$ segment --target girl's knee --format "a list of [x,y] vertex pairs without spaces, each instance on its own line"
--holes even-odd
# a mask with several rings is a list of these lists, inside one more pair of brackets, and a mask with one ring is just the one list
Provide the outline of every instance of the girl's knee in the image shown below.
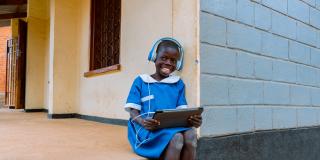
[[171,142],[170,142],[173,146],[174,148],[179,150],[182,149],[184,142],[184,138],[182,134],[180,133],[176,133],[171,140]]
[[196,148],[197,146],[197,134],[195,130],[196,129],[191,129],[193,130],[186,131],[184,134],[184,144],[188,147]]

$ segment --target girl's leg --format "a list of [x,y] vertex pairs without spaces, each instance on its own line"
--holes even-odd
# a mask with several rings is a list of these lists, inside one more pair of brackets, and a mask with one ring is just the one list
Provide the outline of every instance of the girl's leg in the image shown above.
[[165,151],[163,156],[164,160],[180,160],[180,154],[184,144],[184,137],[182,133],[176,133],[171,140],[168,145]]
[[195,160],[196,156],[197,139],[197,134],[195,129],[193,127],[192,129],[187,131],[183,133],[184,139],[184,146],[182,152],[182,160]]

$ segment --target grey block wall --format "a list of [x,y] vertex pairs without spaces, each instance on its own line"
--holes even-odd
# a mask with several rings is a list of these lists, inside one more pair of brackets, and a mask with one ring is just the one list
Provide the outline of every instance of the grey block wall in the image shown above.
[[200,86],[201,105],[205,108],[203,124],[200,131],[201,136],[217,136],[261,130],[266,130],[303,127],[320,125],[320,0],[200,0],[200,64],[201,69]]

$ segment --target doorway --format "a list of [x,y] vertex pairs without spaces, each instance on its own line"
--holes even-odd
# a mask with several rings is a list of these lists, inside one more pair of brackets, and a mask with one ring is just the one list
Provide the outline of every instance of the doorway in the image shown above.
[[6,81],[5,102],[5,106],[6,106],[12,109],[24,109],[25,107],[25,98],[26,64],[26,60],[27,32],[27,23],[22,20],[19,20],[18,25],[18,37],[15,37],[11,39],[7,40],[7,50]]
[[4,107],[5,97],[5,92],[6,74],[6,54],[7,40],[11,38],[12,31],[11,30],[11,25],[10,20],[0,20],[0,108],[2,108]]

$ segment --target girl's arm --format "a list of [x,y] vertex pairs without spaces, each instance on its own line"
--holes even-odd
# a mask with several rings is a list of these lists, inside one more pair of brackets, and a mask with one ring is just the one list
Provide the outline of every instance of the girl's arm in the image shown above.
[[140,111],[132,108],[130,110],[130,115],[131,119],[132,119],[139,124],[148,130],[154,130],[156,129],[159,124],[160,126],[160,122],[156,121],[158,120],[152,119],[144,119],[140,116],[138,115],[140,115]]
[[142,120],[143,122],[143,118],[141,117],[137,117],[140,115],[140,111],[136,109],[131,108],[130,111],[130,115],[131,119],[132,119],[139,124],[141,125],[143,124]]

